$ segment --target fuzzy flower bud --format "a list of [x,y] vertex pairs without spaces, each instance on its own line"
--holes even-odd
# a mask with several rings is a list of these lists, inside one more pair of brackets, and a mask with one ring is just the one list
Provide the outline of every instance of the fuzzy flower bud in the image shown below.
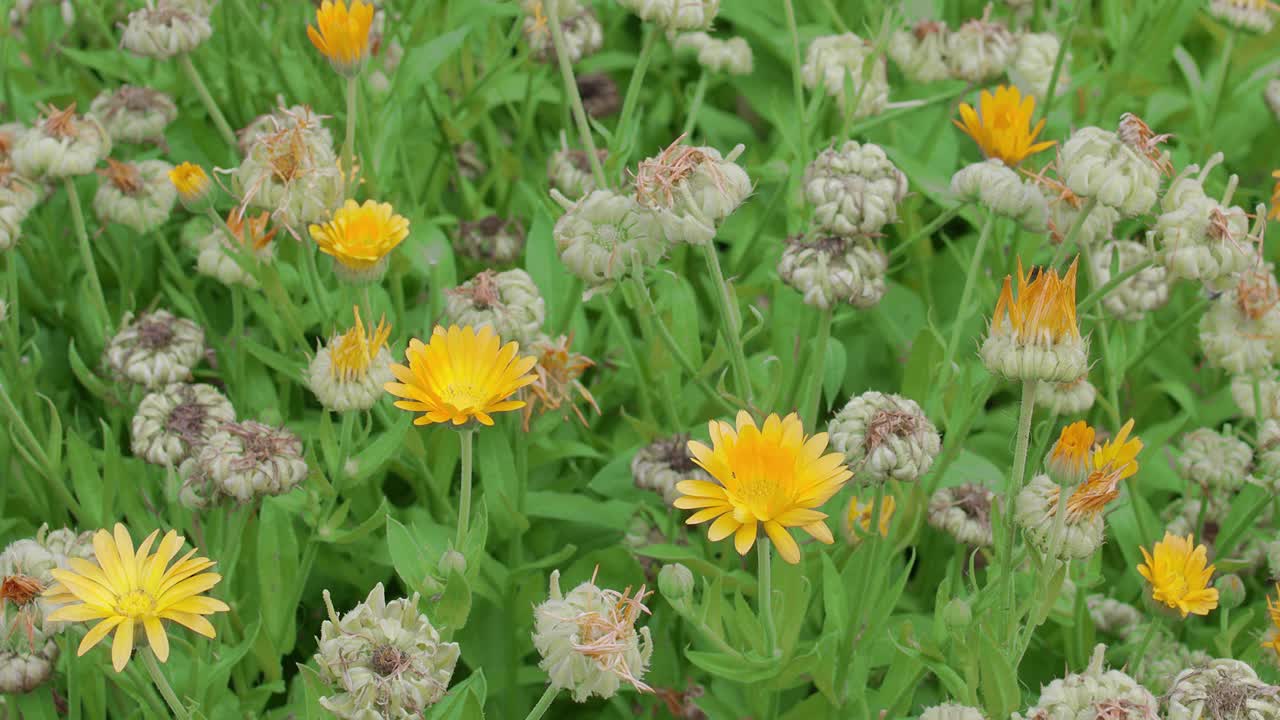
[[[569,62],[574,65],[582,59],[599,51],[603,44],[603,28],[593,9],[584,7],[571,14],[558,16]],[[548,20],[526,15],[523,28],[533,57],[539,61],[551,63],[556,62],[556,52],[551,30],[544,25]]]
[[679,138],[661,153],[640,163],[634,177],[637,202],[655,211],[654,216],[670,243],[685,242],[698,245],[710,242],[714,236],[716,224],[733,212],[751,192],[751,182],[745,171],[735,162],[745,149],[743,145],[737,146],[725,157],[716,148],[685,146]]
[[562,196],[556,198],[567,211],[555,224],[553,234],[560,258],[568,270],[592,288],[606,289],[630,271],[634,262],[646,266],[657,264],[663,255],[664,247],[661,230],[657,228],[652,212],[638,203],[633,197],[606,190],[595,190],[573,204]]
[[420,595],[386,602],[383,585],[378,583],[363,602],[339,618],[327,591],[323,592],[329,619],[323,623],[315,657],[323,680],[338,692],[320,699],[321,706],[343,720],[371,720],[375,718],[402,720],[424,717],[427,709],[445,695],[460,653],[458,643],[445,642],[426,616],[418,611]]
[[859,308],[869,308],[877,305],[887,290],[886,280],[888,257],[868,238],[828,236],[811,240],[801,237],[788,239],[786,248],[778,264],[778,272],[783,281],[801,293],[806,304],[826,310],[843,302]]
[[[1102,300],[1103,307],[1115,317],[1134,322],[1140,320],[1148,313],[1164,306],[1169,299],[1170,283],[1167,269],[1160,265],[1151,265],[1114,287]],[[1112,279],[1112,266],[1114,261],[1118,273],[1122,273],[1150,259],[1152,254],[1145,244],[1129,241],[1117,241],[1106,244],[1092,256],[1096,281],[1100,287],[1106,284]]]
[[508,219],[495,215],[491,215],[472,222],[460,222],[454,245],[455,250],[461,255],[487,265],[510,265],[518,260],[525,247],[526,239],[525,229],[519,220],[512,218]]
[[673,602],[681,600],[691,594],[695,586],[695,580],[693,574],[685,565],[678,563],[663,565],[658,575],[658,587],[664,597]]
[[110,152],[112,146],[110,138],[94,116],[77,116],[74,103],[64,110],[45,108],[43,119],[34,126],[17,136],[11,152],[12,165],[19,175],[33,179],[58,180],[90,173]]
[[949,534],[958,542],[971,547],[990,547],[993,543],[991,516],[995,493],[986,486],[970,483],[938,489],[933,495],[928,505],[928,521],[931,526]]
[[185,381],[190,377],[191,370],[203,357],[205,349],[203,329],[192,321],[175,317],[166,310],[158,310],[135,317],[128,312],[122,320],[123,327],[108,343],[104,351],[103,360],[105,366],[114,376],[153,390],[174,382]]
[[900,396],[871,391],[852,398],[836,415],[829,426],[830,442],[834,450],[844,453],[846,462],[862,484],[886,482],[890,479],[906,482],[918,480],[928,471],[941,448],[940,436],[916,401]]
[[806,200],[814,206],[813,222],[819,229],[841,236],[876,234],[886,225],[898,219],[897,207],[908,190],[907,177],[889,160],[881,146],[848,141],[838,148],[832,147],[823,151],[806,168],[803,183]]
[[1012,169],[995,157],[982,162],[969,165],[956,172],[951,179],[951,191],[965,201],[979,203],[993,212],[1013,219],[1030,232],[1044,232],[1048,227],[1048,204],[1043,194],[1033,183],[1025,181]]
[[[306,478],[309,469],[302,455],[302,442],[287,429],[271,427],[253,420],[225,425],[209,436],[197,452],[180,466],[179,470],[184,482],[208,482],[217,493],[243,503],[264,495],[279,495],[289,492]],[[201,492],[206,502],[218,499]]]
[[445,325],[471,326],[477,330],[489,325],[504,342],[514,340],[526,347],[537,337],[545,320],[545,302],[532,278],[525,270],[518,268],[499,273],[489,270],[484,271],[456,288],[445,291],[446,303],[444,314]]
[[[1016,38],[1016,50],[1012,63],[1008,69],[1010,80],[1021,89],[1030,93],[1042,100],[1046,98],[1060,47],[1060,42],[1057,36],[1051,33],[1023,33]],[[1070,86],[1069,70],[1071,55],[1069,51],[1064,58],[1059,74],[1055,94],[1062,95]]]
[[[884,58],[877,56],[872,44],[852,33],[816,37],[808,47],[806,59],[801,71],[805,86],[812,90],[822,89],[827,95],[836,99],[841,109],[845,111],[850,103],[856,103],[852,116],[859,118],[879,114],[888,104],[889,91]],[[874,62],[868,74],[864,65]]]
[[161,4],[144,7],[130,13],[121,37],[121,47],[139,56],[166,59],[191,52],[211,36],[212,28],[207,15],[181,7],[174,3],[161,1]]
[[1236,175],[1231,176],[1221,202],[1207,196],[1203,184],[1208,174],[1222,159],[1221,153],[1216,153],[1201,170],[1197,165],[1188,166],[1172,183],[1161,201],[1161,211],[1153,228],[1161,259],[1174,279],[1184,278],[1202,281],[1212,289],[1220,290],[1229,284],[1233,275],[1243,271],[1255,263],[1259,253],[1249,235],[1249,219],[1242,208],[1228,205],[1237,183]]
[[202,445],[207,437],[222,426],[235,421],[235,412],[229,400],[215,387],[204,384],[173,383],[144,397],[131,422],[132,454],[154,464],[163,466],[178,465]]
[[1230,391],[1233,399],[1243,415],[1250,418],[1261,416],[1267,420],[1280,420],[1280,382],[1268,373],[1260,376],[1256,380],[1258,398],[1261,402],[1261,413],[1259,413],[1255,400],[1255,377],[1247,374],[1236,375],[1232,378]]
[[[19,633],[13,633],[9,644],[13,647],[0,647],[0,695],[28,693],[46,682],[51,677],[60,652],[57,643],[53,638],[44,639],[34,644]],[[10,626],[6,622],[6,629]]]
[[1259,271],[1240,274],[1236,286],[1223,293],[1202,317],[1199,324],[1199,336],[1205,357],[1209,364],[1236,374],[1251,374],[1265,372],[1280,359],[1280,292],[1272,273]]
[[89,113],[99,121],[114,142],[164,144],[164,132],[168,125],[176,119],[178,112],[173,100],[166,94],[149,88],[123,85],[113,91],[104,91],[95,97],[90,106]]
[[1208,9],[1209,14],[1220,21],[1235,28],[1264,35],[1270,32],[1275,23],[1273,15],[1276,11],[1275,6],[1265,0],[1211,0]]
[[965,23],[947,37],[946,55],[951,74],[955,77],[974,83],[986,83],[1004,73],[1016,49],[1014,37],[1004,25],[981,18],[975,18]]
[[1133,631],[1144,618],[1137,608],[1127,603],[1122,602],[1101,594],[1094,594],[1086,597],[1086,603],[1092,620],[1096,629],[1123,639],[1132,636]]
[[641,19],[655,24],[670,32],[689,30],[704,30],[710,27],[719,11],[720,0],[618,0],[618,4],[629,10]]
[[973,707],[951,703],[946,703],[924,709],[917,720],[988,720],[982,711]]
[[173,166],[163,160],[143,160],[136,163],[120,163],[108,158],[108,169],[103,172],[104,177],[93,200],[93,209],[103,223],[115,222],[124,225],[140,233],[148,233],[162,225],[168,218],[177,199],[177,191],[168,176]]
[[1084,559],[1092,555],[1103,543],[1104,521],[1101,513],[1089,513],[1077,514],[1068,512],[1060,527],[1055,516],[1058,510],[1060,487],[1046,475],[1037,475],[1018,495],[1015,505],[1015,520],[1026,532],[1029,540],[1042,551],[1063,560]]
[[1199,428],[1184,435],[1181,442],[1182,453],[1177,462],[1179,472],[1186,481],[1195,485],[1225,491],[1237,490],[1244,484],[1248,476],[1253,457],[1252,450],[1248,444],[1228,434],[1221,434],[1209,428]]
[[1081,674],[1070,674],[1043,687],[1037,703],[1024,714],[1014,713],[1014,720],[1033,720],[1037,718],[1081,718],[1102,716],[1119,720],[1147,720],[1158,717],[1159,704],[1155,696],[1122,670],[1104,670],[1106,645],[1099,644],[1095,647],[1089,666]]
[[1082,415],[1092,407],[1097,397],[1097,390],[1085,375],[1073,382],[1061,383],[1041,382],[1036,385],[1036,404],[1060,416],[1075,416]]
[[1239,575],[1233,574],[1225,574],[1215,580],[1214,585],[1219,594],[1219,607],[1223,609],[1233,609],[1238,607],[1244,602],[1246,595],[1245,587]]
[[673,46],[677,53],[685,53],[695,55],[699,64],[707,72],[735,75],[750,75],[753,68],[753,58],[751,48],[745,39],[737,36],[726,40],[712,37],[703,31],[682,34],[675,39]]
[[1168,711],[1166,720],[1212,720],[1216,718],[1240,718],[1259,719],[1280,717],[1280,689],[1261,681],[1252,667],[1244,662],[1232,659],[1214,659],[1206,665],[1187,668],[1176,676],[1167,694]]
[[903,30],[895,32],[890,41],[887,52],[897,66],[908,79],[917,83],[929,83],[947,79],[950,75],[946,54],[948,30],[945,22],[921,21],[910,30]]
[[662,496],[664,502],[670,507],[681,494],[676,488],[676,484],[685,480],[700,480],[712,482],[713,478],[695,463],[687,448],[689,434],[677,434],[653,442],[637,451],[631,462],[631,473],[636,487],[654,492]]
[[1155,204],[1160,185],[1160,170],[1153,162],[1121,139],[1116,133],[1095,127],[1086,127],[1078,130],[1062,145],[1058,163],[1059,173],[1067,187],[1076,195],[1083,198],[1096,198],[1100,204],[1114,208],[1127,217],[1134,217],[1144,214]]
[[651,690],[642,680],[654,650],[648,627],[636,630],[635,622],[649,610],[643,605],[646,594],[643,586],[634,594],[599,588],[591,581],[580,584],[566,595],[562,594],[559,583],[560,572],[551,573],[548,599],[534,609],[533,642],[542,659],[538,666],[547,673],[553,687],[571,691],[575,702],[584,702],[594,695],[606,699],[613,697],[624,680],[642,692]]

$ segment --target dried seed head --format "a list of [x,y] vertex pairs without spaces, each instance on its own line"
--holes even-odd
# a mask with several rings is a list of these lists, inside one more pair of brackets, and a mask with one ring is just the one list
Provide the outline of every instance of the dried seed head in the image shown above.
[[1167,154],[1159,146],[1174,136],[1168,133],[1162,134],[1157,134],[1140,118],[1134,114],[1126,112],[1121,117],[1117,134],[1122,141],[1147,158],[1165,175],[1173,176],[1174,168]]
[[117,161],[112,158],[107,158],[108,168],[97,171],[113,185],[123,193],[130,195],[137,195],[143,189],[143,181],[136,165]]
[[16,574],[3,577],[0,581],[0,608],[6,602],[12,602],[20,608],[29,604],[45,589],[43,584],[36,578],[21,574]]

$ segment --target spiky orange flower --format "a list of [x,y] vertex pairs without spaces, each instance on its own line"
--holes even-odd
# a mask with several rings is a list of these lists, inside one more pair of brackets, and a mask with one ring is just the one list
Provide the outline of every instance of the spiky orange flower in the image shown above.
[[674,501],[677,508],[699,510],[686,521],[690,525],[714,520],[708,531],[709,540],[718,541],[733,534],[736,551],[744,555],[754,546],[758,529],[762,527],[787,563],[799,563],[800,548],[787,529],[798,526],[823,543],[835,542],[824,521],[827,515],[817,510],[852,476],[841,453],[824,454],[828,443],[827,432],[806,438],[800,418],[794,413],[783,418],[771,413],[760,428],[745,409],[737,414],[736,429],[728,423],[714,420],[708,423],[712,447],[690,440],[688,447],[696,462],[718,482],[687,480],[676,485],[682,496]]
[[325,0],[316,11],[317,27],[308,25],[307,32],[310,41],[330,62],[340,74],[351,75],[357,73],[370,51],[370,32],[374,16],[374,7],[363,0],[354,0],[349,7],[344,0]]
[[1090,463],[1090,454],[1094,447],[1095,430],[1084,421],[1078,421],[1064,427],[1052,449],[1046,463],[1053,475],[1064,477],[1082,477],[1088,471]]
[[1218,589],[1209,586],[1215,566],[1207,564],[1207,548],[1203,545],[1195,545],[1192,535],[1188,534],[1185,538],[1166,532],[1163,540],[1155,545],[1151,554],[1144,548],[1140,548],[1146,562],[1136,568],[1151,586],[1152,600],[1179,611],[1183,619],[1190,614],[1205,615],[1218,606]]
[[354,326],[345,333],[334,339],[331,345],[331,364],[329,369],[331,378],[350,381],[363,379],[368,373],[371,365],[388,340],[391,328],[384,318],[376,326],[367,329],[361,319],[358,306],[353,306]]
[[1028,157],[1054,145],[1054,141],[1034,142],[1046,123],[1043,117],[1032,129],[1030,123],[1035,109],[1035,99],[1032,95],[1023,96],[1016,86],[1002,86],[997,88],[994,95],[985,90],[981,92],[978,111],[965,102],[960,105],[959,110],[962,122],[953,120],[954,124],[974,140],[987,158],[995,158],[1014,168]]
[[1066,274],[1060,277],[1055,269],[1034,268],[1030,275],[1024,272],[1020,258],[1017,265],[1017,293],[1013,291],[1011,275],[1005,278],[991,324],[991,335],[1009,334],[1019,345],[1050,344],[1066,339],[1071,340],[1080,338],[1076,310],[1076,283],[1078,258],[1073,261]]
[[1269,630],[1261,646],[1265,648],[1269,648],[1280,657],[1280,583],[1276,583],[1275,588],[1277,595],[1277,599],[1273,600],[1270,596],[1266,596],[1268,614],[1272,626]]
[[1129,438],[1134,425],[1134,419],[1129,419],[1115,437],[1105,443],[1093,453],[1092,463],[1095,470],[1103,470],[1111,468],[1118,472],[1121,479],[1126,479],[1137,473],[1139,466],[1136,457],[1143,447],[1141,439],[1137,437]]
[[1120,496],[1119,483],[1123,479],[1116,469],[1110,467],[1091,472],[1088,477],[1072,494],[1067,500],[1068,517],[1073,522],[1079,522],[1084,519],[1092,517],[1104,511],[1107,505]]
[[237,207],[232,209],[228,214],[226,222],[233,235],[246,247],[256,251],[264,250],[277,233],[277,227],[267,231],[270,218],[270,214],[265,211],[254,217],[245,218],[242,209]]

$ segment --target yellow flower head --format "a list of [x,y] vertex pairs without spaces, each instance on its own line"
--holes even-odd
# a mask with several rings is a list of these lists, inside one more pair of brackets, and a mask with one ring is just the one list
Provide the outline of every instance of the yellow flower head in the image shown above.
[[1276,583],[1275,587],[1278,599],[1274,600],[1269,596],[1266,597],[1268,613],[1272,626],[1261,646],[1272,649],[1277,655],[1280,655],[1280,583]]
[[991,326],[991,335],[1010,334],[1017,345],[1047,345],[1063,340],[1080,339],[1076,313],[1076,278],[1078,262],[1077,257],[1064,276],[1059,276],[1055,269],[1034,268],[1030,276],[1025,273],[1019,258],[1017,267],[1018,273],[1017,292],[1013,293],[1011,276],[1006,276],[994,313]]
[[368,200],[362,205],[348,199],[343,206],[334,213],[330,221],[323,225],[310,225],[309,232],[321,251],[333,257],[341,267],[354,272],[369,271],[380,266],[388,254],[408,236],[409,224],[407,219],[395,213],[391,205]]
[[1203,545],[1194,545],[1193,536],[1189,534],[1184,538],[1166,532],[1164,539],[1156,544],[1150,554],[1145,548],[1140,548],[1146,561],[1136,568],[1151,586],[1153,600],[1178,610],[1184,619],[1189,614],[1206,615],[1218,606],[1218,590],[1209,585],[1215,567],[1207,564],[1207,548]]
[[370,50],[370,32],[374,16],[374,7],[363,0],[354,0],[349,7],[344,0],[325,0],[316,12],[317,28],[308,24],[307,33],[313,45],[328,59],[335,70],[345,75],[352,75],[359,71]]
[[1271,202],[1271,207],[1268,213],[1268,219],[1280,219],[1280,169],[1272,172],[1272,176],[1277,181],[1272,191]]
[[62,604],[48,616],[48,620],[79,622],[100,620],[86,635],[79,646],[78,655],[83,655],[114,630],[112,645],[113,668],[118,672],[122,671],[131,657],[138,624],[145,633],[147,642],[159,661],[167,661],[169,644],[163,620],[175,622],[209,638],[215,637],[215,629],[204,616],[230,609],[222,601],[201,595],[222,580],[219,574],[204,571],[215,564],[204,557],[194,557],[194,548],[170,566],[171,562],[183,545],[184,538],[171,530],[163,537],[155,554],[149,552],[160,531],[153,531],[135,551],[130,535],[124,525],[116,523],[113,534],[101,529],[92,538],[97,563],[74,557],[69,560],[70,569],[55,569],[51,571],[56,582],[44,594],[51,604]]
[[[848,536],[856,539],[856,535],[851,529],[856,526],[866,533],[871,532],[872,516],[874,509],[874,499],[870,499],[865,503],[861,503],[857,497],[853,497],[850,502],[846,517]],[[891,519],[896,509],[896,499],[891,495],[887,495],[883,498],[878,526],[879,534],[883,537],[888,537]]]
[[391,329],[384,317],[377,326],[366,331],[359,313],[359,306],[353,308],[355,326],[334,340],[331,346],[331,355],[330,376],[335,380],[352,381],[361,379],[366,376],[373,361],[388,340]]
[[1136,458],[1143,446],[1142,441],[1136,437],[1129,439],[1135,420],[1129,419],[1114,438],[1105,443],[1094,452],[1092,460],[1094,469],[1103,470],[1110,466],[1120,473],[1120,479],[1126,479],[1136,474],[1139,468]]
[[393,364],[391,369],[400,382],[387,383],[384,388],[391,394],[404,399],[394,403],[399,408],[424,414],[414,420],[416,425],[449,422],[459,426],[473,419],[484,425],[494,425],[490,414],[523,408],[526,402],[508,399],[518,390],[534,382],[538,377],[530,372],[536,362],[535,357],[518,357],[519,344],[514,341],[500,347],[500,340],[491,327],[485,325],[477,332],[470,325],[462,329],[455,325],[446,330],[440,326],[435,326],[429,345],[413,338],[406,352],[409,366]]
[[794,413],[783,418],[771,413],[760,428],[746,410],[738,412],[735,428],[724,421],[709,422],[711,447],[693,440],[687,444],[694,461],[718,482],[687,480],[676,485],[683,496],[675,500],[675,508],[699,510],[686,521],[693,525],[713,520],[707,535],[714,542],[733,534],[737,551],[744,556],[754,544],[761,525],[787,563],[799,563],[800,549],[787,528],[799,527],[827,545],[835,541],[824,521],[827,515],[815,509],[830,499],[851,476],[841,453],[823,454],[828,444],[827,432],[806,439],[800,418]]
[[1067,500],[1068,518],[1074,523],[1093,517],[1102,512],[1110,502],[1119,497],[1119,483],[1123,478],[1115,468],[1108,468],[1091,472],[1083,483],[1078,487]]
[[1095,434],[1095,430],[1084,421],[1078,421],[1064,427],[1052,449],[1046,463],[1051,475],[1055,478],[1073,479],[1077,482],[1087,474],[1090,466],[1090,455],[1093,449]]
[[188,162],[183,162],[169,171],[169,179],[177,190],[184,204],[190,205],[201,201],[206,197],[211,187],[211,180],[206,172],[201,166]]
[[1010,167],[1015,167],[1028,157],[1054,145],[1054,141],[1034,142],[1045,124],[1043,117],[1032,130],[1030,124],[1035,106],[1035,98],[1030,95],[1024,97],[1015,86],[999,86],[993,96],[989,91],[982,91],[977,112],[968,103],[962,103],[959,108],[962,122],[953,120],[954,124],[971,137],[978,145],[987,158],[997,158]]

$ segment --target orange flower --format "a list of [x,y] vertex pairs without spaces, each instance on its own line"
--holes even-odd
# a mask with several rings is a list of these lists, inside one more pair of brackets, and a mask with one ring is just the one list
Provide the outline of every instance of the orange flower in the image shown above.
[[370,32],[374,15],[374,7],[363,0],[353,0],[349,9],[345,0],[325,0],[316,12],[317,27],[308,25],[307,32],[310,41],[329,61],[340,74],[351,76],[358,72],[370,51]]
[[1022,96],[1016,86],[999,86],[994,95],[985,90],[981,92],[978,111],[965,102],[958,108],[963,122],[953,120],[954,124],[974,140],[987,158],[995,158],[1014,168],[1028,157],[1054,145],[1054,141],[1034,142],[1046,123],[1043,117],[1032,129],[1030,125],[1035,106],[1034,96]]
[[1031,275],[1025,274],[1019,258],[1017,293],[1013,292],[1010,275],[1005,278],[992,321],[992,334],[997,334],[997,330],[1013,335],[1015,341],[1024,344],[1041,344],[1080,338],[1076,313],[1076,282],[1078,258],[1072,264],[1065,275],[1060,277],[1055,269],[1034,268]]

